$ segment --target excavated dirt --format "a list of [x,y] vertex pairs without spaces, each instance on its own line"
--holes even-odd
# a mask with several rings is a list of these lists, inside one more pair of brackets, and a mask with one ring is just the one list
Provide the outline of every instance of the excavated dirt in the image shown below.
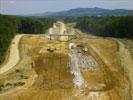
[[[103,38],[87,35],[78,30],[64,24],[60,22],[56,23],[50,32],[54,32],[60,34],[64,34],[63,32],[64,30],[71,33],[75,33],[75,37],[69,36],[64,39],[71,37],[71,39],[67,41],[60,41],[63,39],[55,40],[53,39],[51,40],[43,35],[34,36],[26,35],[20,40],[19,45],[20,57],[21,59],[15,67],[14,65],[11,69],[0,75],[0,100],[132,100],[132,67],[132,50],[128,48],[132,45],[132,40],[126,49],[125,47],[126,41],[122,40],[117,41],[117,40],[109,38]],[[77,45],[76,47],[70,49],[70,43]],[[122,58],[125,56],[127,58]]]

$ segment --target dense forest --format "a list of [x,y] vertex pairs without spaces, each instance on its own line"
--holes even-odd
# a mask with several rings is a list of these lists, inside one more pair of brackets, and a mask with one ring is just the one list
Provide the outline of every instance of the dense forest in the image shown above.
[[77,21],[76,27],[91,34],[100,36],[109,37],[127,38],[133,38],[133,16],[126,16],[120,17],[121,16],[117,17],[80,17],[76,19],[76,23]]
[[22,34],[20,33],[31,34],[41,34],[45,32],[49,27],[53,27],[52,26],[55,21],[54,19],[48,18],[34,18],[22,17],[10,16],[4,15],[0,15],[0,64],[4,59],[4,57],[7,50],[11,42],[11,41],[16,34]]

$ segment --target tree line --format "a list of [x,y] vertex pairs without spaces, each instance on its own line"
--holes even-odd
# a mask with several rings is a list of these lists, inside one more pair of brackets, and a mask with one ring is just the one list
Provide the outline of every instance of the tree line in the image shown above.
[[91,34],[105,37],[111,37],[126,38],[133,38],[133,16],[120,16],[114,17],[116,16],[112,17],[90,17],[84,16],[86,17],[80,17],[76,19],[76,28],[78,28]]
[[0,63],[2,63],[4,59],[5,55],[6,52],[11,42],[11,41],[16,34],[23,34],[21,33],[28,34],[41,34],[45,33],[45,32],[48,28],[52,27],[52,26],[55,21],[54,19],[50,18],[34,18],[24,17],[12,16],[4,15],[0,15]]

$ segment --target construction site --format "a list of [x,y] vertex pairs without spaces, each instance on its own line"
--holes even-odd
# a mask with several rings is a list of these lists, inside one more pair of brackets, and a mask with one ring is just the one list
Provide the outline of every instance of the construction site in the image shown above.
[[133,54],[132,49],[133,41],[129,40],[125,40],[112,38],[104,38],[90,35],[86,34],[75,28],[74,28],[73,24],[64,24],[63,22],[57,21],[45,34],[37,35],[30,35],[26,34],[18,35],[13,39],[11,44],[10,49],[4,62],[0,67],[0,100],[132,100],[133,94],[133,71]]

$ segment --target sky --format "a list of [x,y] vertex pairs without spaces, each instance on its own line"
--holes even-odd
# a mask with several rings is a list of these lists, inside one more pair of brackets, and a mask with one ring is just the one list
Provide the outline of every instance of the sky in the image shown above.
[[0,0],[0,13],[3,14],[19,15],[28,14],[32,14],[48,12],[54,12],[67,10],[75,8],[91,8],[95,7],[111,9],[132,9],[133,11],[133,0]]

